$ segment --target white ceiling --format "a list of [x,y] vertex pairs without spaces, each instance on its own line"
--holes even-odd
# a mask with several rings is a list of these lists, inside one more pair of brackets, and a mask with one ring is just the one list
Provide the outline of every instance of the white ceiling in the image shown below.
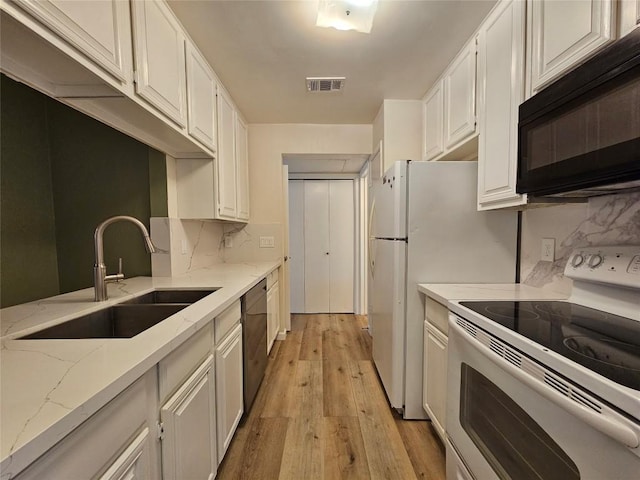
[[[371,124],[383,99],[420,99],[475,30],[494,4],[496,0],[380,0],[371,34],[315,27],[317,0],[224,1],[169,0],[169,4],[218,75],[249,123]],[[340,93],[306,93],[305,80],[306,76],[346,76],[345,90]]]
[[338,173],[355,174],[359,173],[370,156],[367,154],[347,154],[343,155],[321,154],[283,154],[283,164],[288,165],[290,174],[295,173],[299,174],[314,173],[329,174]]

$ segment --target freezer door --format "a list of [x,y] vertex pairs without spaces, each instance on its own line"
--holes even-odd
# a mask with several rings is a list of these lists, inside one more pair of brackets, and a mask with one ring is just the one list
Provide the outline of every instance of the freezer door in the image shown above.
[[375,239],[375,267],[372,277],[371,299],[372,309],[370,313],[372,328],[373,359],[392,407],[400,409],[404,404],[404,390],[405,296],[406,243],[402,241],[383,240]]
[[407,234],[407,165],[407,161],[397,161],[385,173],[381,181],[376,182],[373,188],[375,203],[375,209],[373,213],[373,235],[378,238],[406,238]]

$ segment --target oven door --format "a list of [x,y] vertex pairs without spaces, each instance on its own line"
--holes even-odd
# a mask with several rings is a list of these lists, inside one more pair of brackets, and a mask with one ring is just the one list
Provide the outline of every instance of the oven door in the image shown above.
[[[586,404],[591,404],[594,397],[545,368],[473,324],[451,314],[448,347],[448,405],[446,431],[452,446],[472,475],[478,479],[532,479],[559,480],[582,479],[607,480],[636,478],[640,468],[640,458],[637,443],[640,432],[640,425],[596,400],[591,408],[602,409],[600,417],[590,418],[588,408],[556,392],[562,389]],[[447,478],[457,478],[458,472],[447,471]],[[544,383],[557,381],[556,388],[550,388]],[[524,379],[528,374],[533,380]]]

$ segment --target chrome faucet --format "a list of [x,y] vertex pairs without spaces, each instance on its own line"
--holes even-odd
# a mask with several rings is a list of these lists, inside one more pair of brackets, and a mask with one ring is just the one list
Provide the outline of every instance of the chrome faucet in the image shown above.
[[103,242],[103,234],[106,227],[113,223],[120,221],[128,221],[134,223],[140,230],[142,234],[146,249],[148,253],[155,253],[156,249],[151,240],[147,229],[141,221],[131,216],[115,216],[107,219],[100,223],[96,228],[94,235],[95,261],[94,270],[94,279],[95,301],[103,301],[108,298],[107,291],[107,283],[117,281],[125,278],[122,272],[122,262],[119,263],[119,273],[107,276],[106,267],[104,263]]

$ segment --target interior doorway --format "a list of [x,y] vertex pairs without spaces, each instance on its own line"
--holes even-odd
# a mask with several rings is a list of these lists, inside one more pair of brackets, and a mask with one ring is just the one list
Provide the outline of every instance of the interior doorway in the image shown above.
[[291,313],[351,313],[355,312],[356,254],[356,206],[357,208],[355,180],[289,180],[289,203],[291,294]]

